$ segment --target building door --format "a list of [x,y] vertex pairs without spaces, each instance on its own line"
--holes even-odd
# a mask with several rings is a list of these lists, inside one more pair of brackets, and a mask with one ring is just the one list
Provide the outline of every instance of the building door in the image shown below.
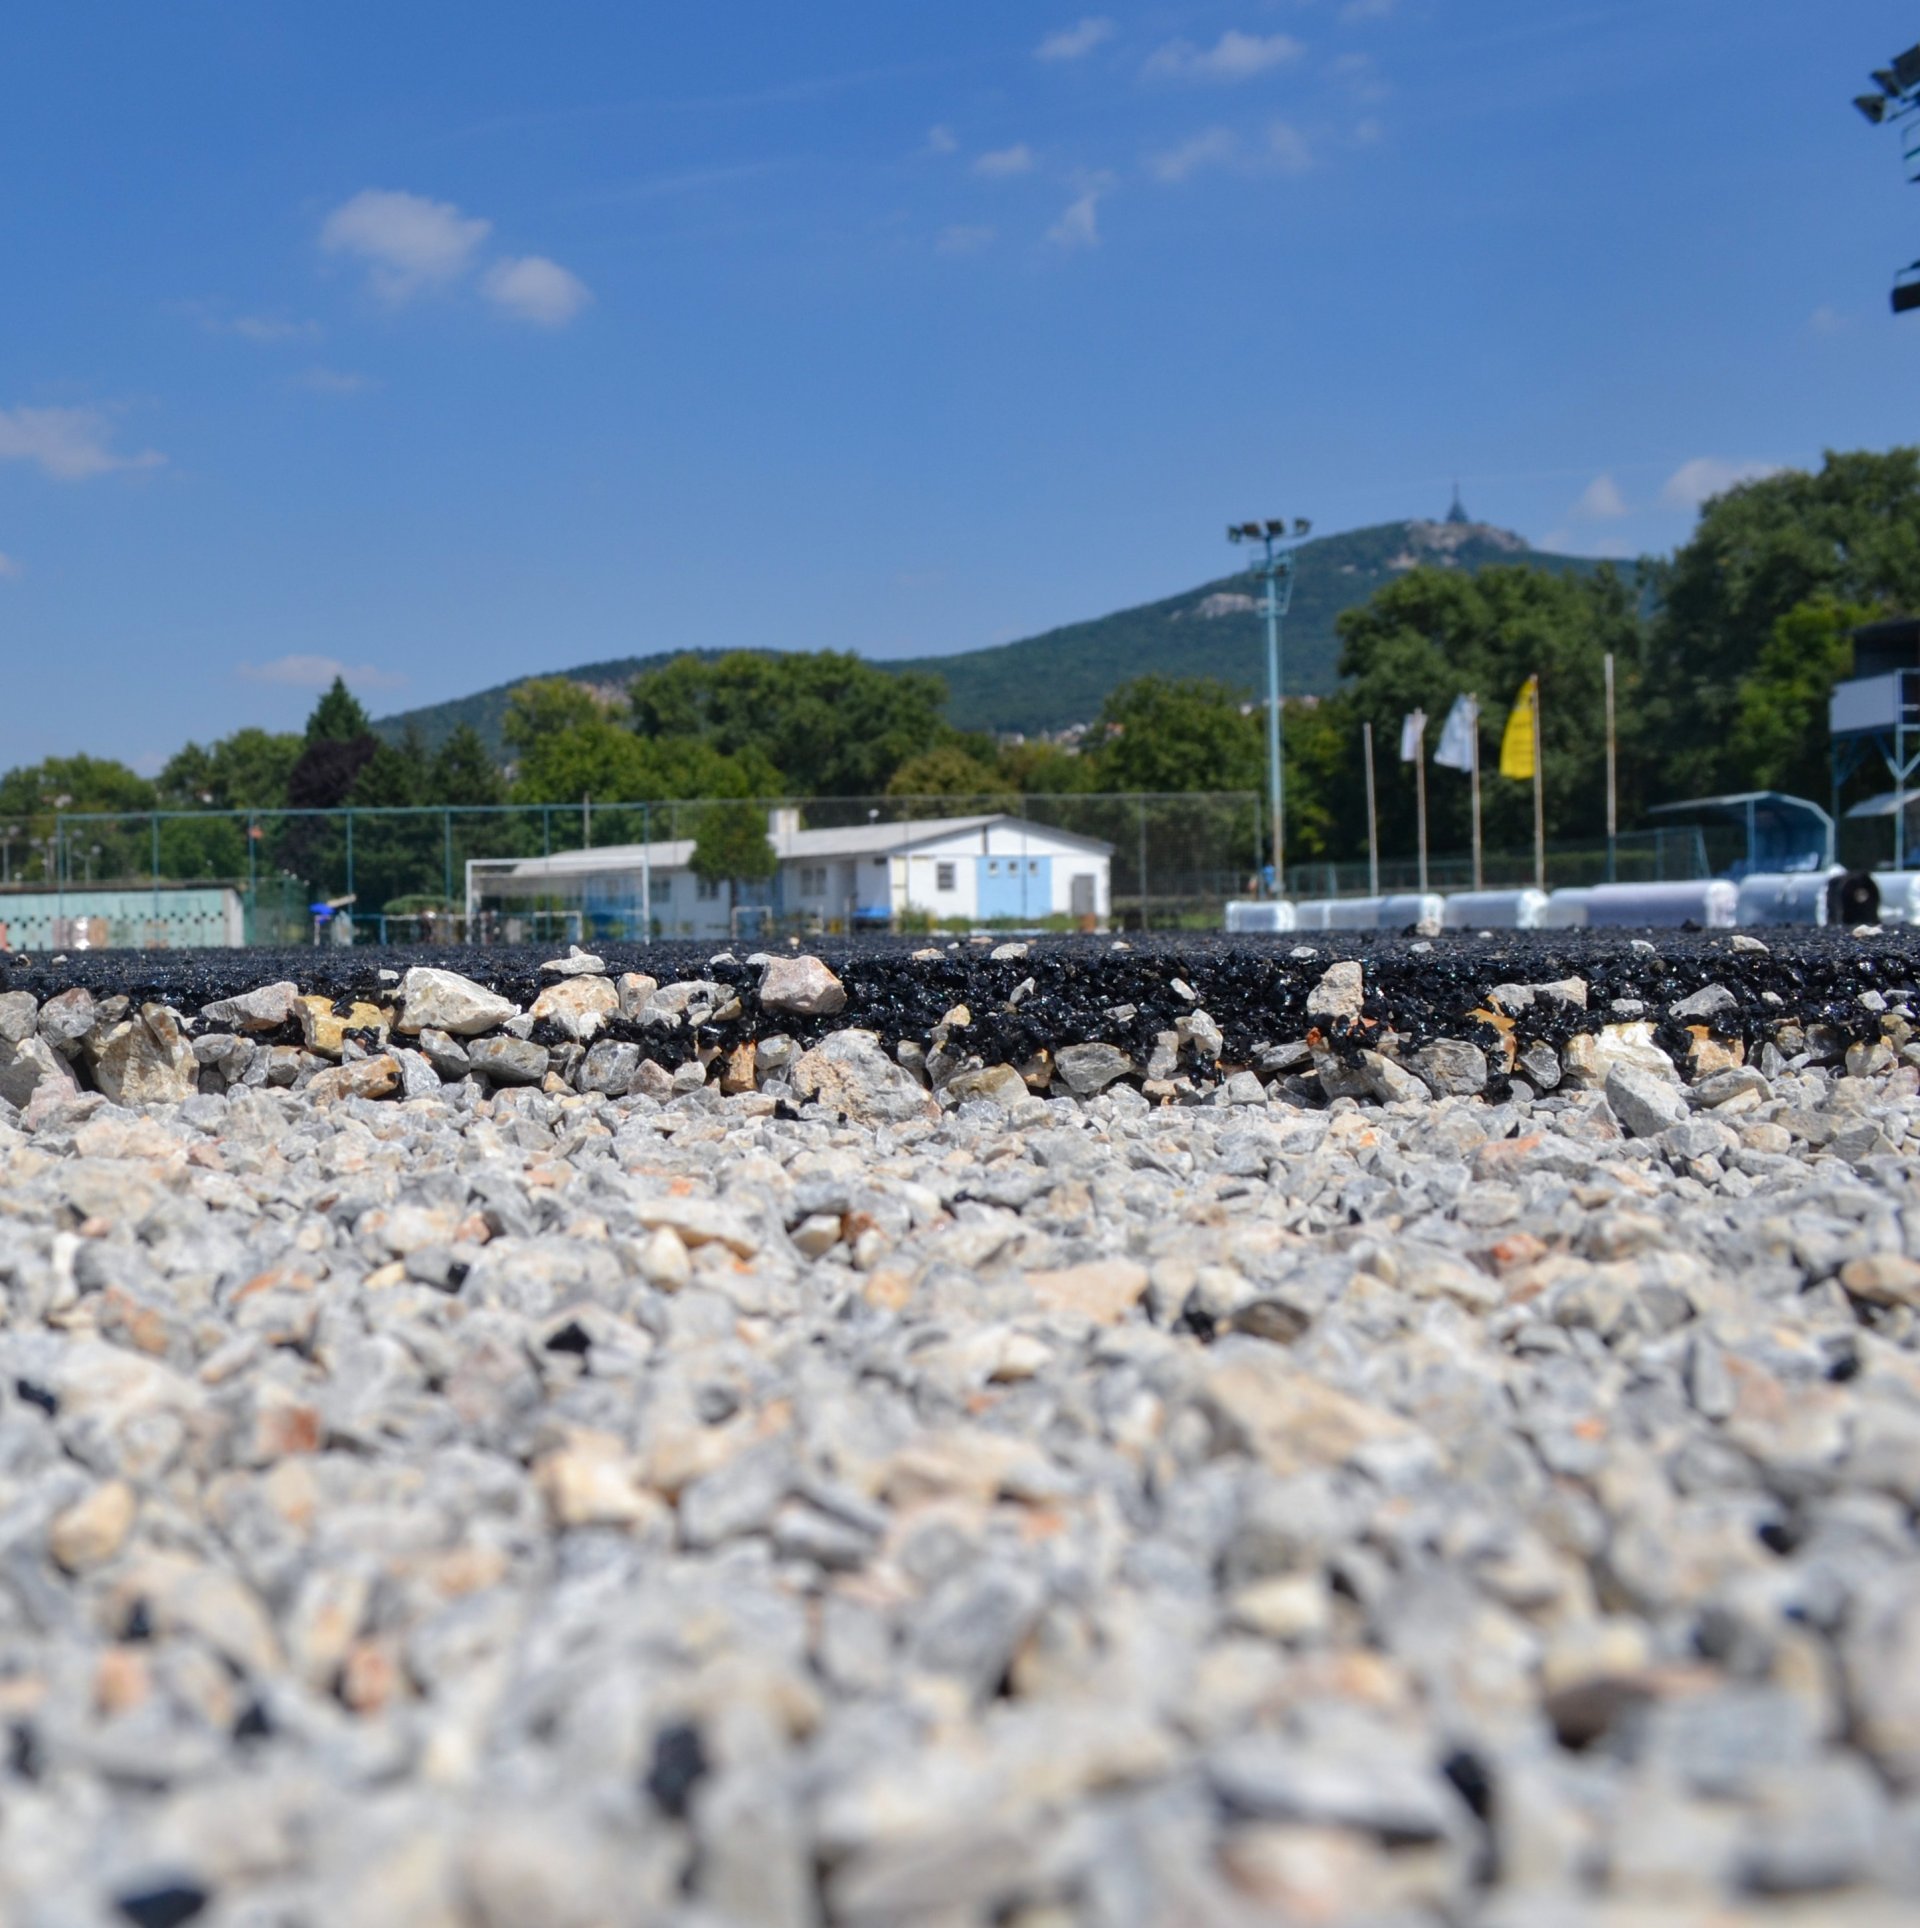
[[1024,923],[1037,921],[1051,911],[1051,859],[1043,856],[988,856],[976,857],[978,889],[978,917],[983,921],[1008,920]]

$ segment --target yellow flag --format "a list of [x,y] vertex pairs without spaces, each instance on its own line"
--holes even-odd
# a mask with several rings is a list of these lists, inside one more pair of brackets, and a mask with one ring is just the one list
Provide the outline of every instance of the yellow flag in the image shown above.
[[1535,723],[1538,694],[1538,675],[1529,678],[1520,690],[1506,725],[1502,741],[1499,767],[1501,776],[1528,781],[1535,775]]

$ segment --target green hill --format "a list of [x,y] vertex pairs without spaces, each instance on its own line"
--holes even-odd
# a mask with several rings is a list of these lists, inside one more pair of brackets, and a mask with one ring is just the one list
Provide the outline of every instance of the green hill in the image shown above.
[[[1244,574],[1223,577],[1172,597],[999,646],[946,655],[889,661],[883,667],[933,671],[948,683],[948,716],[961,728],[1033,734],[1092,720],[1113,686],[1146,672],[1213,676],[1256,693],[1264,684],[1264,628],[1257,611],[1258,585]],[[1407,521],[1384,524],[1315,539],[1300,548],[1292,604],[1284,629],[1286,687],[1293,694],[1327,693],[1337,684],[1337,615],[1411,567],[1426,565],[1473,570],[1496,565],[1527,565],[1582,573],[1598,566],[1589,560],[1536,552],[1515,534],[1472,522]],[[498,755],[501,721],[513,683],[383,719],[376,727],[391,738],[413,725],[432,747],[461,722],[472,724]],[[640,671],[668,659],[669,651],[579,666],[561,673],[592,686],[619,691]]]

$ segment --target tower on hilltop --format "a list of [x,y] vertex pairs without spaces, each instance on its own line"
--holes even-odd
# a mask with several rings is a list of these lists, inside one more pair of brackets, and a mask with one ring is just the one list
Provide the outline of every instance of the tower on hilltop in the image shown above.
[[1459,486],[1456,480],[1453,490],[1452,503],[1446,518],[1446,523],[1454,525],[1467,525],[1471,520],[1464,507],[1461,497]]

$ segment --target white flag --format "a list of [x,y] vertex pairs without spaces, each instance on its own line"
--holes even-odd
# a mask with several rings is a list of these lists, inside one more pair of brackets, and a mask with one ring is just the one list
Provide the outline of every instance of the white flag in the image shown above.
[[1403,763],[1417,761],[1421,754],[1422,742],[1427,720],[1424,711],[1417,710],[1406,715],[1403,720],[1400,748],[1400,758]]
[[1471,772],[1475,763],[1475,735],[1477,727],[1477,706],[1470,696],[1463,694],[1457,698],[1448,715],[1432,758],[1436,765]]

